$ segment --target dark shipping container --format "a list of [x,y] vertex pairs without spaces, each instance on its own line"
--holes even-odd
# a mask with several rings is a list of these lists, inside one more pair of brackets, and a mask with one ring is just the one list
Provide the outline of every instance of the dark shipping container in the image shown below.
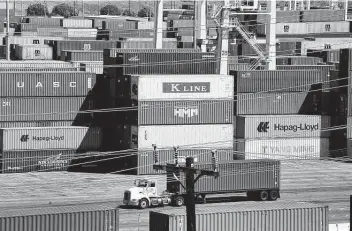
[[133,21],[129,21],[112,19],[107,19],[102,22],[102,29],[105,30],[130,30],[137,29],[137,22]]
[[75,50],[76,51],[70,50],[65,50],[61,51],[60,59],[63,61],[69,62],[74,61],[103,61],[103,51],[99,50],[95,51],[91,51]]
[[78,126],[75,121],[24,121],[22,122],[0,122],[0,128],[6,128],[25,127],[61,127],[74,126]]
[[[154,38],[154,35],[155,33],[153,29],[136,29],[134,30],[99,30],[98,32],[97,39],[100,40],[115,40],[121,38]],[[163,31],[163,37],[165,38],[167,34],[167,31]]]
[[51,230],[60,231],[66,231],[70,230],[79,231],[97,230],[102,231],[119,231],[119,211],[117,206],[111,206],[92,204],[86,204],[84,205],[62,206],[35,208],[11,209],[7,210],[3,208],[0,212],[0,230],[5,231],[47,231]]
[[34,68],[28,67],[23,67],[25,68],[19,67],[13,68],[9,67],[9,68],[4,67],[0,67],[0,72],[2,75],[2,72],[45,72],[43,73],[50,72],[75,72],[79,71],[80,68],[72,67],[63,68],[57,67],[59,68],[52,67],[54,68],[44,67],[43,68],[37,67],[32,67]]
[[17,97],[21,96],[28,97],[47,96],[51,97],[76,96],[86,96],[91,93],[96,83],[96,73],[80,72],[40,72],[0,72],[0,87],[1,85],[0,97]]
[[340,60],[340,51],[339,49],[333,50],[318,50],[308,49],[307,52],[307,56],[311,56],[318,57],[322,58],[323,62],[327,63],[328,62],[339,62]]
[[325,22],[344,21],[345,19],[345,12],[344,10],[340,10],[320,9],[313,9],[315,10],[311,10],[301,11],[301,22]]
[[[235,71],[230,73],[235,76],[235,92],[241,93],[258,92],[268,92],[272,91],[289,92],[307,92],[312,90],[313,85],[322,84],[322,70],[281,70],[269,71],[265,70],[263,71]],[[321,86],[314,86],[314,88],[321,88]]]

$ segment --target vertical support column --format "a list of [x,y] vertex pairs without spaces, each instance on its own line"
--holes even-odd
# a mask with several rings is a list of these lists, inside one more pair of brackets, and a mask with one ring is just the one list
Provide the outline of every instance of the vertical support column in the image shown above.
[[288,10],[291,10],[292,8],[292,1],[290,1],[292,0],[288,1]]
[[[311,1],[309,0],[307,0],[307,5],[306,10],[310,10],[311,6]],[[347,1],[348,1],[349,0],[347,0]]]
[[7,24],[6,29],[7,34],[6,39],[7,51],[6,56],[7,60],[10,60],[10,51],[9,36],[10,20],[9,0],[6,0],[6,20]]
[[163,28],[163,0],[158,0],[156,1],[155,2],[155,31],[154,38],[155,48],[158,49],[162,49]]
[[230,24],[229,15],[229,8],[230,2],[229,0],[225,0],[225,6],[222,11],[221,26],[218,30],[218,47],[219,45],[218,52],[219,52],[217,57],[220,57],[220,62],[217,60],[219,64],[219,74],[223,74],[227,75],[228,73],[228,56],[229,40],[228,42],[229,34],[229,22]]
[[82,18],[84,18],[85,14],[85,9],[84,0],[82,0]]
[[[187,223],[187,231],[196,231],[196,226],[195,207],[195,196],[194,198],[195,189],[194,184],[195,186],[195,180],[193,171],[187,170],[186,171],[186,197],[187,197],[185,202],[186,202]],[[193,168],[193,165],[194,161],[193,157],[187,157],[186,160],[186,167],[189,168]]]
[[349,20],[348,19],[348,0],[345,0],[345,21]]
[[267,70],[276,70],[276,30],[275,32],[276,26],[276,0],[271,0],[269,1],[268,2],[268,10],[270,13],[270,20],[268,24],[267,23],[267,28],[266,43],[269,62],[267,62]]
[[[195,30],[196,37],[194,39],[195,44],[197,41],[197,39],[204,40],[207,38],[207,18],[206,12],[207,12],[206,8],[207,4],[206,5],[206,0],[197,0],[199,1],[195,1],[195,19],[196,23]],[[206,52],[206,45],[204,44],[201,45],[202,52]]]

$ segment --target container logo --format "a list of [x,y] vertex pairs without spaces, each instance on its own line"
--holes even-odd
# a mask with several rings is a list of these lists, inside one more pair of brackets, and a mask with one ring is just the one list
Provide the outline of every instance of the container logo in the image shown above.
[[331,25],[329,24],[325,24],[325,31],[328,32],[331,30]]
[[289,25],[284,25],[284,32],[289,32],[289,27],[290,29]]
[[139,57],[137,56],[136,56],[129,58],[128,61],[132,62],[136,62],[140,61]]
[[22,135],[20,139],[21,142],[27,142],[29,139],[29,135]]
[[169,83],[163,83],[163,93],[209,93],[210,91],[210,82],[193,82],[181,83],[175,82],[171,82]]
[[[16,84],[17,88],[24,88],[25,86],[25,82],[17,82]],[[41,82],[38,82],[35,84],[35,88],[43,88],[44,86],[45,85]],[[60,82],[53,82],[52,85],[53,88],[59,88],[61,87]],[[77,82],[69,82],[69,84],[68,84],[70,88],[76,88],[77,86]]]
[[200,115],[199,114],[199,110],[197,106],[193,107],[175,107],[174,110],[174,116],[177,116],[183,118],[187,117],[189,118]]
[[[311,131],[311,132],[319,130],[319,124],[310,125],[305,123],[305,124],[294,125],[290,125],[274,124],[273,128],[274,128],[275,131],[284,131],[282,132],[290,131],[294,132],[301,131]],[[260,132],[268,132],[269,128],[269,122],[260,122],[257,128],[257,131]]]
[[[43,137],[33,136],[32,139],[34,141],[47,141],[45,142],[53,141],[57,141],[59,142],[64,140],[64,136],[51,136]],[[22,135],[20,139],[21,142],[29,142],[27,141],[31,138],[29,138],[29,135]]]
[[68,162],[67,160],[63,160],[61,159],[62,155],[62,153],[61,153],[56,156],[50,157],[44,160],[40,161],[38,161],[38,164],[42,167],[62,167],[68,164]]

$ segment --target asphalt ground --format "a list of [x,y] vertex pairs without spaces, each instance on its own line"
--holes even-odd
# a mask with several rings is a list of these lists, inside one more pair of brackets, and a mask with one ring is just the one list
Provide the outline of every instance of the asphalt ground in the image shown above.
[[[133,182],[136,176],[132,176],[108,174],[72,173],[68,172],[50,172],[48,173],[34,173],[4,174],[0,175],[0,209],[7,209],[23,207],[36,207],[87,203],[108,204],[121,206],[124,190],[133,186]],[[291,160],[282,162],[281,173],[281,199],[278,201],[300,201],[322,203],[328,205],[330,210],[329,217],[329,223],[349,223],[349,198],[352,193],[352,164],[332,161],[308,160]],[[123,231],[145,231],[149,230],[149,211],[160,211],[176,209],[171,207],[157,208],[143,210],[133,209],[127,209],[122,206],[120,210],[120,230]],[[214,197],[209,199],[207,204],[199,204],[196,206],[209,206],[213,207],[236,206],[236,203],[264,203],[248,201],[244,194],[237,194],[235,195],[229,195],[225,198]],[[161,187],[165,187],[165,176],[137,176],[137,178],[145,178],[157,180]]]

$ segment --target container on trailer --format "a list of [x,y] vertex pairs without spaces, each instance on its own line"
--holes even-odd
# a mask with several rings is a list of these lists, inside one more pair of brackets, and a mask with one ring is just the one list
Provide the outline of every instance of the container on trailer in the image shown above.
[[69,68],[73,67],[71,63],[67,62],[59,61],[47,61],[37,60],[15,61],[13,60],[9,61],[5,60],[1,60],[0,63],[0,68]]
[[79,39],[86,38],[94,38],[94,40],[97,36],[97,32],[98,33],[97,29],[80,29],[74,28],[76,29],[70,28],[68,28],[67,31],[67,37],[70,38],[81,38]]
[[12,97],[0,98],[0,117],[2,122],[9,121],[57,121],[55,120],[64,121],[75,121],[80,122],[87,121],[91,121],[91,114],[85,113],[80,113],[80,111],[90,110],[95,109],[93,100],[85,97]]
[[72,160],[78,155],[75,150],[38,150],[36,151],[6,151],[1,153],[2,168],[1,169],[2,173],[20,173],[37,171],[41,172],[58,171],[67,171],[70,165]]
[[293,92],[307,92],[311,90],[313,86],[322,83],[322,70],[278,70],[270,71],[266,70],[260,71],[254,70],[256,71],[238,71],[230,73],[233,74],[235,79],[235,92],[242,93],[262,92],[270,91]]
[[122,112],[115,112],[118,119],[128,124],[141,125],[154,125],[197,124],[233,124],[233,100],[180,100],[174,101],[135,101],[128,105],[123,106],[134,107],[138,106],[137,110]]
[[[301,230],[310,231],[329,231],[329,206],[302,202],[281,202],[259,203],[254,203],[250,204],[242,202],[237,202],[236,206],[226,207],[205,207],[197,208],[196,214],[197,230],[208,231],[222,231],[245,230],[254,230],[259,229],[262,231],[282,231],[280,230],[291,231]],[[179,209],[160,212],[150,211],[149,220],[149,231],[187,231],[187,219],[185,211]]]
[[0,97],[35,97],[46,96],[53,97],[76,96],[87,96],[94,89],[96,82],[96,74],[85,72],[36,72],[6,72],[0,73],[0,85],[1,86]]
[[329,137],[328,129],[332,126],[331,125],[330,117],[326,116],[302,115],[250,115],[246,116],[238,116],[236,119],[236,137],[239,138],[249,139],[264,138],[285,138],[308,137]]
[[103,73],[104,66],[103,61],[93,61],[91,62],[81,62],[80,65],[80,70],[83,71],[97,74],[98,75],[102,75]]
[[229,75],[153,75],[130,76],[131,81],[129,86],[131,99],[140,100],[160,100],[165,99],[169,100],[192,99],[232,99],[234,94],[233,89],[233,76]]
[[236,115],[276,115],[287,114],[328,115],[330,110],[328,109],[331,107],[326,99],[326,95],[315,92],[291,92],[293,93],[285,92],[273,92],[271,93],[239,93],[235,100],[235,104]]
[[344,21],[345,19],[345,10],[339,10],[321,9],[313,9],[315,10],[310,10],[302,11],[301,14],[301,21],[304,22],[323,22]]
[[[63,50],[61,53],[60,57],[62,61],[70,62],[73,61],[103,61],[103,51],[95,50],[86,51],[82,50],[66,50],[68,51]],[[62,55],[65,54],[64,56]]]
[[[124,166],[118,165],[119,170],[129,169],[133,169],[133,173],[139,175],[146,175],[163,174],[167,172],[160,170],[154,170],[153,168],[154,160],[153,151],[142,151],[138,151],[138,155],[130,155],[125,157],[121,159],[123,163],[130,163],[133,165],[128,165],[128,164]],[[178,161],[179,164],[185,163],[185,159],[190,156],[194,157],[195,162],[211,162],[212,155],[211,152],[212,148],[210,147],[206,149],[178,149],[179,156]],[[214,147],[217,151],[217,156],[219,161],[229,161],[233,160],[233,148],[228,148]],[[170,163],[174,163],[174,151],[170,147],[169,150],[162,150],[158,151],[159,155],[159,163],[163,164]]]
[[269,139],[249,140],[239,139],[235,141],[236,143],[235,153],[237,152],[238,157],[243,160],[243,154],[245,159],[276,159],[280,160],[285,159],[319,159],[322,157],[328,157],[329,153],[329,138],[282,138],[280,139]]
[[[133,21],[129,21],[112,19],[107,19],[102,22],[102,29],[105,30],[129,30],[138,29],[137,26],[137,22]],[[153,29],[155,28],[150,28]]]
[[60,20],[60,26],[66,28],[92,28],[92,20],[88,19],[77,19],[65,18]]
[[119,231],[119,212],[117,205],[112,206],[92,204],[86,204],[84,205],[57,206],[53,207],[32,208],[12,209],[2,209],[0,213],[0,227],[4,230],[13,230],[13,227],[19,227],[14,229],[17,230],[21,230],[25,229],[28,231],[46,231],[51,230],[54,226],[56,231],[64,231],[68,230],[83,231],[90,230],[113,231]]
[[4,151],[21,150],[40,150],[63,149],[95,150],[100,149],[102,142],[102,132],[100,128],[96,127],[77,127],[72,126],[68,127],[44,127],[22,128],[0,128],[0,135],[1,139],[0,150]]
[[63,127],[74,126],[76,122],[74,121],[24,121],[22,122],[0,122],[0,128],[6,128],[25,127]]
[[126,125],[122,127],[121,132],[124,136],[121,142],[127,148],[135,148],[141,150],[153,149],[152,144],[156,144],[161,148],[179,146],[190,148],[201,148],[212,147],[233,148],[233,135],[234,133],[232,124],[209,124],[207,125],[195,125],[191,126],[187,125],[169,125],[147,126],[142,126]]
[[16,55],[19,60],[52,60],[53,58],[53,48],[46,45],[20,45],[22,46],[17,45],[15,49],[15,53],[18,55]]

